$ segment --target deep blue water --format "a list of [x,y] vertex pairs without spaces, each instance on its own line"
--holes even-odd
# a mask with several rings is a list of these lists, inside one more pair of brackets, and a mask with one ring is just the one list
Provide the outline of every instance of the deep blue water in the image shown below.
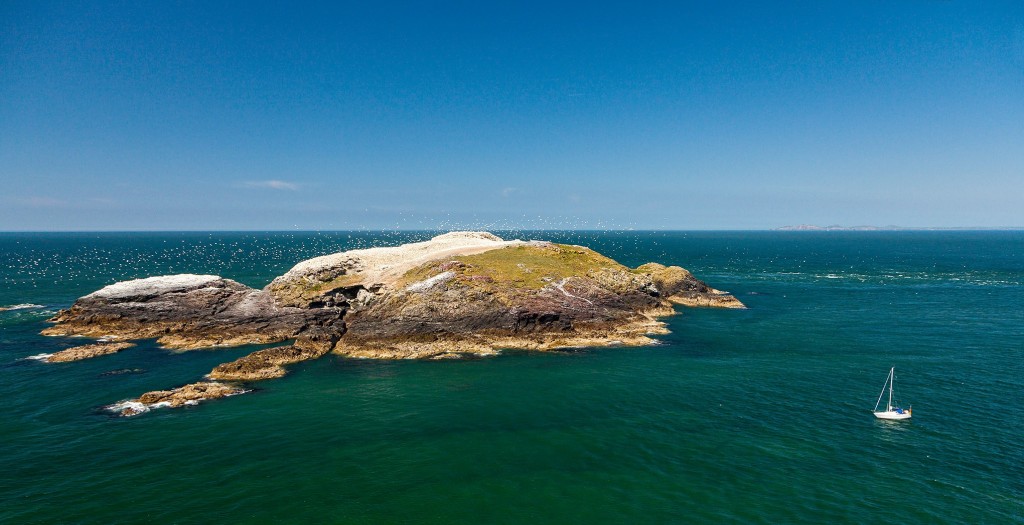
[[[118,280],[170,273],[214,273],[260,287],[302,259],[339,250],[428,239],[431,233],[202,233],[0,234],[0,305],[40,305],[0,313],[0,394],[5,410],[0,428],[0,523],[568,523],[1020,523],[1024,514],[1024,232],[501,232],[504,237],[539,238],[587,245],[632,267],[650,261],[682,265],[710,284],[732,292],[750,307],[746,310],[685,309],[668,320],[672,332],[656,346],[539,354],[512,350],[497,358],[450,362],[382,362],[328,358],[296,365],[284,379],[261,383],[254,393],[177,410],[159,410],[134,418],[111,418],[101,406],[153,390],[195,381],[215,365],[248,353],[251,348],[173,353],[146,342],[122,353],[77,363],[45,364],[23,358],[80,344],[80,340],[40,337],[45,319],[80,296]],[[896,366],[900,398],[914,407],[914,419],[895,423],[875,420],[870,413],[890,367]],[[125,368],[142,372],[104,375]]]

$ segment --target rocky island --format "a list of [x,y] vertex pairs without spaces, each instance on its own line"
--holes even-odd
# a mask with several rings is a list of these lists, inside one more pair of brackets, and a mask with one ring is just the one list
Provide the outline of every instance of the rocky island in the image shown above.
[[56,324],[44,330],[43,335],[100,337],[104,343],[62,352],[68,358],[47,360],[55,362],[107,354],[128,348],[127,341],[154,338],[165,348],[187,350],[255,344],[286,343],[282,346],[262,349],[213,369],[206,380],[166,391],[150,392],[114,406],[124,415],[134,415],[154,406],[181,406],[245,391],[239,383],[279,377],[287,373],[283,366],[333,353],[354,358],[393,359],[440,359],[492,355],[504,348],[543,350],[566,347],[652,344],[651,335],[667,332],[659,317],[674,314],[673,305],[744,308],[735,297],[707,286],[682,267],[650,263],[631,269],[586,247],[538,241],[504,240],[487,232],[452,232],[420,243],[348,251],[305,260],[260,290],[213,275],[170,275],[115,283],[83,297],[50,320]]

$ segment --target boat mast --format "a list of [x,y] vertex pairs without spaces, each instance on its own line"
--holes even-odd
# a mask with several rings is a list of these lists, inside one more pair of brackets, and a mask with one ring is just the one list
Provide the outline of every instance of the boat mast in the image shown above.
[[877,411],[877,410],[882,398],[885,394],[886,389],[886,385],[889,381],[889,380],[888,376],[887,379],[885,383],[883,384],[883,388],[880,392],[878,399],[876,400],[876,404],[873,410],[873,411]]
[[892,411],[892,394],[894,378],[894,367],[890,370],[889,385],[889,399],[887,409],[887,411]]

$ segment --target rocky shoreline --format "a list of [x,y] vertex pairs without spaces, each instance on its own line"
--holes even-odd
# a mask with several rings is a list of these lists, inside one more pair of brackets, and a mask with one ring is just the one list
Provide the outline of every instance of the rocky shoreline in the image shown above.
[[440,359],[493,355],[505,348],[548,350],[567,347],[652,344],[651,336],[667,332],[660,318],[674,313],[673,305],[743,308],[743,304],[728,293],[713,289],[681,267],[650,263],[631,269],[585,247],[537,241],[505,241],[487,232],[452,232],[421,243],[341,252],[304,261],[260,290],[215,275],[170,275],[115,283],[83,297],[51,319],[55,324],[41,332],[45,335],[97,337],[118,342],[89,345],[50,356],[47,361],[76,360],[124,350],[132,339],[155,339],[163,347],[182,350],[290,342],[284,346],[262,349],[211,370],[209,380],[166,391],[155,391],[113,406],[124,415],[138,414],[153,406],[184,406],[201,400],[233,395],[246,390],[235,383],[279,378],[287,373],[285,366],[331,353],[352,358],[391,359]]

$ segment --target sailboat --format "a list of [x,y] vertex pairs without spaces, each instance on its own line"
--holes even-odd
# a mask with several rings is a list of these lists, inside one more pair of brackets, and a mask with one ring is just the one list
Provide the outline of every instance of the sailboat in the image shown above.
[[[873,411],[874,416],[879,419],[900,420],[911,418],[911,408],[903,409],[897,405],[893,405],[893,392],[895,379],[894,366],[890,371]],[[883,411],[879,411],[879,406],[888,389],[888,400]]]

